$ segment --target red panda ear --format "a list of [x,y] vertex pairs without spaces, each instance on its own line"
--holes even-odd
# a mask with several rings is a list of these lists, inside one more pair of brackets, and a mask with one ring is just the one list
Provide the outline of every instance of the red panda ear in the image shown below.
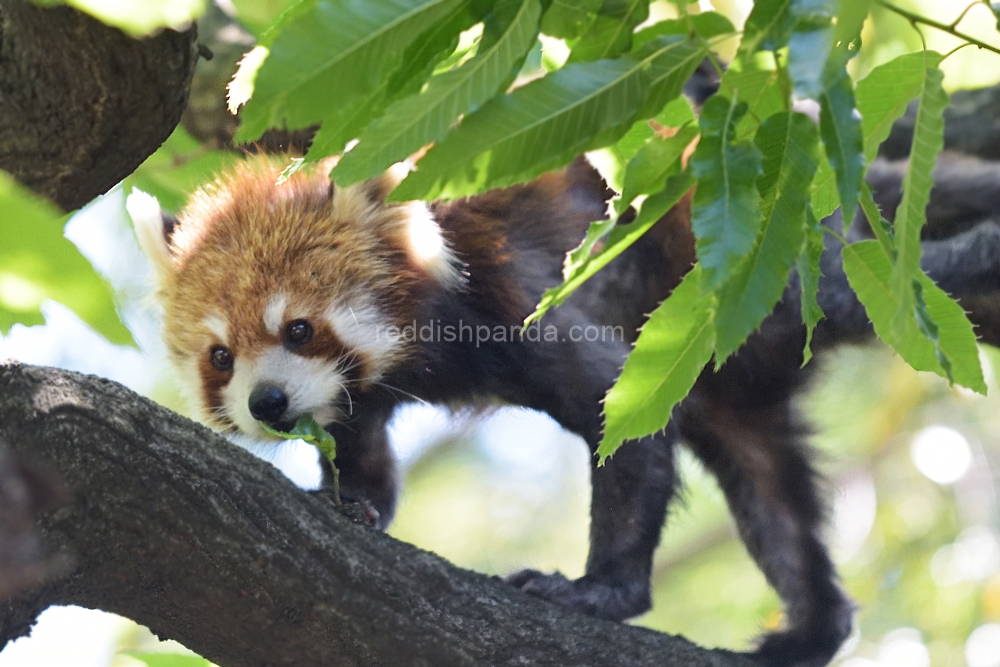
[[126,208],[132,219],[137,239],[141,248],[149,259],[159,280],[162,280],[173,274],[175,267],[171,250],[170,241],[177,224],[177,219],[163,213],[156,198],[134,188],[126,201]]

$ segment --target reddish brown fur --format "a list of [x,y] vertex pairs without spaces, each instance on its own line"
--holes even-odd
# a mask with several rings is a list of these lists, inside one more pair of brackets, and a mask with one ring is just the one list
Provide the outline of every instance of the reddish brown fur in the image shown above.
[[[370,183],[334,192],[332,183],[322,171],[296,174],[279,186],[275,182],[280,166],[265,160],[254,160],[197,194],[181,215],[170,244],[176,267],[162,287],[166,339],[175,356],[207,360],[210,345],[224,343],[203,324],[205,316],[215,316],[229,325],[226,343],[237,358],[257,356],[267,347],[281,343],[280,338],[267,331],[261,316],[270,298],[282,293],[292,296],[285,319],[308,318],[314,325],[314,340],[301,348],[300,354],[337,359],[352,353],[321,320],[334,296],[358,297],[377,307],[392,322],[403,325],[410,320],[416,290],[428,277],[409,260],[406,248],[406,207],[377,205],[369,197],[379,197],[384,186]],[[199,361],[207,406],[218,407],[223,380],[215,368]],[[371,367],[370,361],[359,357],[362,367]]]

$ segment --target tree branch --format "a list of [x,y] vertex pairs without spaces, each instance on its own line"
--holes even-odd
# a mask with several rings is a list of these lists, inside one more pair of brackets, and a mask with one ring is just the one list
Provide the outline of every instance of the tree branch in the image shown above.
[[187,102],[189,88],[198,54],[196,29],[181,33],[167,30],[152,38],[137,40],[67,6],[42,7],[23,0],[0,0],[0,168],[67,210],[75,209],[108,190],[130,173],[167,138],[178,123]]
[[324,497],[298,490],[278,470],[205,429],[109,381],[58,370],[12,364],[0,366],[0,433],[15,454],[28,454],[63,477],[71,498],[62,508],[42,514],[38,527],[52,552],[75,560],[69,574],[0,604],[0,645],[27,632],[36,615],[49,604],[75,604],[123,614],[227,667],[271,665],[563,665],[750,666],[749,660],[736,654],[701,649],[682,639],[640,628],[594,619],[531,597],[496,579],[460,569],[439,558],[346,519]]

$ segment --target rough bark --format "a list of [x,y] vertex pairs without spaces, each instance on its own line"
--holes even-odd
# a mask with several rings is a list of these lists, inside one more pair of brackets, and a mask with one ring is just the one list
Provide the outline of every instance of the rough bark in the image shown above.
[[37,526],[51,553],[74,563],[63,575],[0,604],[0,645],[27,632],[38,613],[51,604],[74,604],[121,613],[227,667],[277,665],[374,666],[425,665],[437,667],[483,665],[750,666],[744,656],[699,648],[683,639],[640,628],[590,618],[526,595],[498,579],[459,569],[439,558],[340,516],[325,497],[299,490],[276,469],[199,426],[109,381],[59,370],[9,364],[0,366],[0,434],[15,455],[29,455],[64,479],[69,498],[59,509],[41,513]]
[[138,40],[66,6],[40,7],[24,0],[0,0],[0,168],[67,210],[76,209],[112,187],[130,173],[168,137],[177,124],[186,105],[191,77],[199,55],[195,28],[182,32],[166,30],[154,37]]

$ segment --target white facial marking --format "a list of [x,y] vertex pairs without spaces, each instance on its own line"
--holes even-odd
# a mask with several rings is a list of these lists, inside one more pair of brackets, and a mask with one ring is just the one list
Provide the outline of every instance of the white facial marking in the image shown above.
[[203,326],[216,336],[223,345],[228,345],[228,323],[224,319],[214,315],[209,315],[202,322]]
[[331,326],[335,334],[346,346],[363,354],[368,358],[375,379],[389,368],[401,343],[398,339],[391,340],[384,330],[392,323],[390,319],[384,316],[372,302],[356,300],[347,305],[334,303],[326,311],[324,316]]
[[330,360],[304,357],[290,352],[279,346],[272,346],[255,359],[239,358],[235,360],[232,378],[223,391],[223,401],[229,417],[238,428],[245,433],[268,438],[250,412],[248,404],[250,395],[255,387],[262,383],[274,384],[282,389],[288,397],[289,405],[286,414],[293,418],[309,413],[322,425],[335,421],[340,415],[334,403],[344,389],[344,377],[338,369],[338,360]]
[[273,335],[278,335],[284,320],[284,315],[288,302],[288,295],[284,293],[279,293],[272,296],[267,303],[264,310],[263,321],[267,331]]
[[403,204],[407,209],[407,237],[410,255],[418,265],[427,270],[436,281],[447,286],[456,285],[461,282],[461,274],[459,270],[459,262],[443,238],[441,231],[426,203],[421,201],[414,201]]

